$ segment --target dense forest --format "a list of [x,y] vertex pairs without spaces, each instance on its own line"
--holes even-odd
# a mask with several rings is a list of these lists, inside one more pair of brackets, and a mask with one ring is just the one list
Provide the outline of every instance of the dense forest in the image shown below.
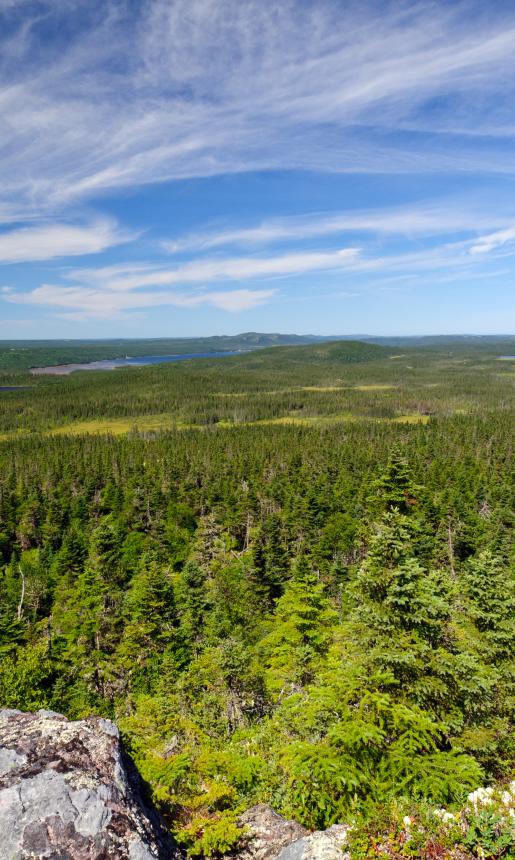
[[[513,376],[513,342],[434,344],[421,348],[341,342],[264,349],[234,358],[32,379],[22,366],[1,370],[0,385],[28,386],[0,394],[0,705],[28,710],[51,708],[74,718],[96,713],[116,719],[127,747],[177,838],[193,856],[224,853],[237,843],[239,812],[262,801],[313,829],[355,819],[371,837],[355,845],[355,857],[376,857],[374,829],[408,814],[423,820],[434,807],[456,809],[477,786],[507,786],[514,770],[513,707],[514,610],[513,497]],[[469,831],[451,837],[463,843],[461,856],[514,856],[515,847],[486,806]],[[452,856],[428,852],[400,840],[395,856]]]

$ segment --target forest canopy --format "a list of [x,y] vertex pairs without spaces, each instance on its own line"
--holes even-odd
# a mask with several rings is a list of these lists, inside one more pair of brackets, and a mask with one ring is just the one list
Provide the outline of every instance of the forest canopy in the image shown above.
[[227,851],[238,837],[237,814],[260,801],[314,829],[359,816],[369,822],[391,803],[457,805],[477,786],[507,780],[513,772],[513,621],[514,617],[512,361],[498,358],[504,346],[406,347],[340,342],[275,348],[233,358],[35,379],[19,368],[1,380],[29,387],[0,393],[0,705],[25,709],[50,708],[77,718],[97,713],[117,720],[126,745],[178,839],[194,855]]

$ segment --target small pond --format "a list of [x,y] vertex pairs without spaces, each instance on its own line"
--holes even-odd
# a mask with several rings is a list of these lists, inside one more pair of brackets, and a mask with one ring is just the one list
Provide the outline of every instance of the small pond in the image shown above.
[[13,391],[26,390],[30,388],[30,386],[0,386],[0,392],[6,392]]

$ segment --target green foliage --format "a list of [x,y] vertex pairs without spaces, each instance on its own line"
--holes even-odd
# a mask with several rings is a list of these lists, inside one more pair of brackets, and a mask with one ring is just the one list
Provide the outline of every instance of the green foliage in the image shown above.
[[515,637],[515,578],[507,574],[506,566],[501,558],[493,554],[490,549],[485,549],[470,560],[465,573],[465,582],[470,603],[470,615],[475,625],[482,635],[482,642],[491,659],[513,658]]
[[203,856],[208,857],[224,855],[234,849],[243,833],[243,829],[237,825],[235,814],[227,811],[213,818],[204,817],[199,815],[193,817],[187,826],[176,830],[176,836],[179,842],[186,850],[188,856]]
[[[481,371],[435,349],[394,361],[364,345],[321,344],[195,364],[62,379],[34,378],[32,390],[6,393],[0,423],[8,436],[0,446],[0,705],[30,709],[47,706],[76,718],[96,712],[118,720],[125,743],[158,805],[189,854],[210,856],[231,851],[239,835],[237,815],[253,803],[270,802],[280,812],[315,828],[353,819],[365,823],[364,857],[384,843],[394,857],[424,857],[429,837],[448,850],[442,829],[433,832],[423,811],[430,804],[456,804],[479,782],[505,778],[513,769],[513,612],[511,420],[505,409],[506,368],[479,348],[471,357]],[[146,417],[166,413],[183,429],[121,436],[49,435],[78,421]],[[460,851],[510,856],[503,827],[489,811],[466,818],[469,843],[460,842]],[[435,412],[428,424],[395,424],[395,416]],[[412,806],[421,829],[408,837],[401,819]],[[15,433],[26,427],[43,430],[29,439]]]
[[492,858],[508,856],[515,851],[515,835],[504,827],[502,816],[498,813],[488,810],[482,810],[471,817],[464,841],[465,845],[477,855]]
[[336,621],[336,615],[324,593],[324,587],[316,573],[310,569],[308,561],[304,556],[300,556],[296,563],[293,574],[276,606],[270,633],[261,640],[259,647],[259,655],[267,670],[266,675],[267,686],[273,696],[287,689],[296,689],[312,680],[322,657],[327,652],[331,635],[331,625]]
[[2,707],[13,708],[28,711],[33,711],[47,706],[50,700],[53,669],[48,647],[48,643],[43,640],[17,649],[16,655],[4,657],[0,664],[0,700]]

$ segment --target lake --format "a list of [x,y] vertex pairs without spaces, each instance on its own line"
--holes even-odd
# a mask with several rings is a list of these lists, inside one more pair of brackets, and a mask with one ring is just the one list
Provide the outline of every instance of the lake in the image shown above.
[[113,370],[120,367],[141,366],[203,358],[219,358],[242,354],[245,350],[228,351],[205,353],[199,353],[153,356],[126,357],[118,359],[108,359],[82,363],[77,363],[30,368],[30,372],[34,375],[67,375],[73,372],[83,370]]
[[21,390],[26,390],[30,388],[30,386],[0,386],[0,392],[16,391]]

